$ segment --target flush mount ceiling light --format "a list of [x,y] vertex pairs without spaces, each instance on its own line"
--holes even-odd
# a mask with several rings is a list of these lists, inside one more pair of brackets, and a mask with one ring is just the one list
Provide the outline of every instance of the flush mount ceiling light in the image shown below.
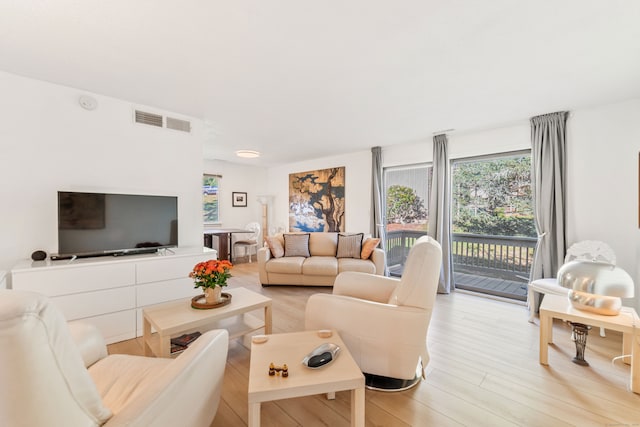
[[238,150],[234,153],[239,157],[246,158],[256,158],[260,156],[260,152],[252,150]]

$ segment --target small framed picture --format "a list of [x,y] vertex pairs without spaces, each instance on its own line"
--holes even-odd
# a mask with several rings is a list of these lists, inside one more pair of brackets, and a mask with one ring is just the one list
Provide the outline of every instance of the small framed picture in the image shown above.
[[232,206],[235,207],[247,207],[247,193],[245,192],[232,192]]

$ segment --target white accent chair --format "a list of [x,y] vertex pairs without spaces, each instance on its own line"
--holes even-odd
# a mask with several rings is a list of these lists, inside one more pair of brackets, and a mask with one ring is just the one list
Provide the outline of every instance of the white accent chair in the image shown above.
[[332,294],[314,294],[307,301],[305,316],[305,330],[336,329],[365,376],[367,387],[389,390],[400,390],[408,388],[419,382],[420,376],[416,374],[420,362],[422,379],[429,360],[427,348],[427,334],[437,291],[442,262],[442,254],[440,244],[429,236],[419,238],[409,252],[402,277],[399,279],[359,272],[343,272],[336,277]]
[[[615,265],[616,259],[614,252],[606,243],[600,241],[590,240],[585,240],[573,244],[567,251],[564,261],[565,263],[576,260],[585,260],[606,262]],[[535,280],[529,283],[528,288],[529,322],[534,323],[536,310],[539,304],[540,294],[550,294],[568,297],[569,289],[563,287],[559,285],[556,278],[546,278]],[[605,337],[605,330],[601,327],[600,335]]]
[[[250,264],[251,262],[252,254],[257,254],[258,247],[258,243],[261,227],[257,222],[252,222],[248,224],[244,228],[248,230],[246,235],[240,240],[236,240],[233,244],[233,248],[234,260],[238,257],[237,252],[237,248],[241,247],[244,248],[244,255],[248,255]],[[234,233],[237,234],[245,234],[243,233]]]
[[175,359],[167,359],[117,354],[108,356],[104,341],[96,327],[90,324],[77,322],[67,324],[61,313],[42,295],[32,292],[12,290],[0,290],[0,408],[0,425],[5,426],[191,426],[210,426],[219,404],[228,346],[228,334],[226,330],[207,331]]

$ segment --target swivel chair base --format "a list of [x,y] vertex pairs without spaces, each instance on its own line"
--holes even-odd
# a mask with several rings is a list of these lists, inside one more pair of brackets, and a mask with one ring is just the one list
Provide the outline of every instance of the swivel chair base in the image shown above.
[[365,376],[365,385],[368,389],[387,392],[395,392],[407,390],[417,385],[421,379],[421,370],[418,369],[413,379],[401,379],[388,377],[365,373],[362,374]]

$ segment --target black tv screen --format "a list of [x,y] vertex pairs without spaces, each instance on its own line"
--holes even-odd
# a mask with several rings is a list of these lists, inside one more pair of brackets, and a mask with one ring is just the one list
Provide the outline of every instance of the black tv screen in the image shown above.
[[178,245],[178,227],[177,196],[160,196],[98,193],[70,192],[59,191],[58,196],[58,251],[57,258],[67,258],[75,256],[88,256],[129,254],[153,251],[163,247],[174,247]]

